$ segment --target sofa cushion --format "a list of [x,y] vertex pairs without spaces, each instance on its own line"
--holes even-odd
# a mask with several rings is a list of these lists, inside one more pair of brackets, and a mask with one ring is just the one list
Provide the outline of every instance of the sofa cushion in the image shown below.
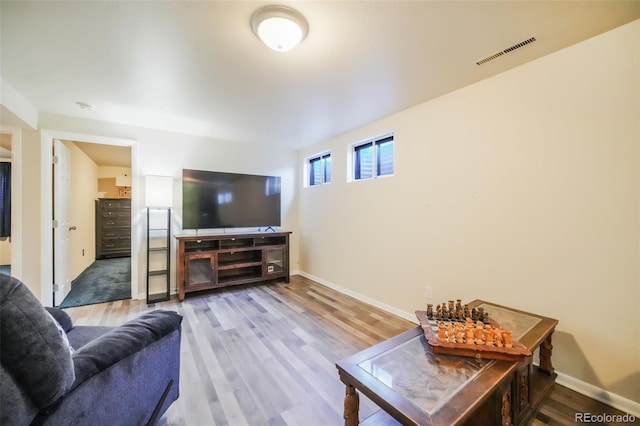
[[69,315],[61,309],[49,307],[44,307],[54,318],[60,325],[64,331],[68,333],[73,327],[72,321]]
[[68,339],[73,348],[77,350],[84,346],[86,344],[107,333],[115,327],[103,326],[80,326],[78,327],[73,327],[67,334]]
[[99,373],[114,364],[172,333],[181,328],[182,316],[173,311],[157,310],[143,314],[119,327],[113,329],[89,342],[77,350],[73,355],[76,379],[75,387],[94,375]]
[[71,350],[57,323],[27,287],[17,279],[4,275],[0,275],[0,338],[2,348],[0,360],[3,366],[28,396],[36,407],[41,409],[55,402],[69,390],[74,382],[75,376]]
[[[50,411],[41,413],[42,417],[36,419],[35,424],[72,426],[103,425],[147,425],[167,386],[173,379],[173,383],[157,415],[161,415],[178,398],[180,362],[180,328],[103,369],[98,373],[88,376],[71,391]],[[104,341],[99,346],[105,345],[108,353],[113,344],[109,341]],[[76,355],[87,356],[82,354],[84,348],[78,348]],[[91,351],[101,357],[105,351]],[[77,382],[82,380],[83,374],[77,374]]]
[[31,421],[36,415],[38,411],[29,398],[4,367],[0,364],[0,425],[25,426],[30,425]]

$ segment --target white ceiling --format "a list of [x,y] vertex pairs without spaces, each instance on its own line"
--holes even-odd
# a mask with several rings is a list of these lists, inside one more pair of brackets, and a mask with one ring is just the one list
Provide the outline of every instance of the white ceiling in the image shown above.
[[131,148],[127,146],[118,146],[95,143],[73,141],[74,144],[99,166],[131,167]]
[[[483,79],[639,18],[640,2],[633,1],[284,1],[305,15],[310,25],[309,35],[297,49],[283,53],[268,50],[252,33],[249,20],[253,12],[268,2],[240,1],[32,1],[2,1],[0,5],[0,60],[2,78],[25,97],[41,112],[95,119],[212,137],[221,140],[284,145],[295,148],[307,146]],[[537,41],[480,66],[475,62],[533,36]],[[96,106],[95,111],[81,110],[74,102],[83,101]]]

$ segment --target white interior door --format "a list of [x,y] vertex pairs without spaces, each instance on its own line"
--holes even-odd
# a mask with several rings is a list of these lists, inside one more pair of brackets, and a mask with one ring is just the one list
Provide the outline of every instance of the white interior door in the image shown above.
[[70,267],[69,236],[71,230],[70,219],[71,168],[70,151],[60,140],[54,139],[53,190],[53,208],[54,216],[53,220],[54,248],[53,262],[54,268],[54,295],[53,293],[54,306],[58,305],[62,302],[69,292],[71,288],[71,280],[69,274]]

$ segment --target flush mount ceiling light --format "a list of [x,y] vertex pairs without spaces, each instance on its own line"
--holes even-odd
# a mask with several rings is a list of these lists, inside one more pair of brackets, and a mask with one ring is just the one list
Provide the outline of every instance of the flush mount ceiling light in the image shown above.
[[294,9],[285,6],[277,5],[270,5],[257,10],[253,15],[251,19],[251,25],[254,33],[270,48],[277,51],[287,51],[293,48],[297,45],[305,38],[308,33],[308,24],[304,16]]

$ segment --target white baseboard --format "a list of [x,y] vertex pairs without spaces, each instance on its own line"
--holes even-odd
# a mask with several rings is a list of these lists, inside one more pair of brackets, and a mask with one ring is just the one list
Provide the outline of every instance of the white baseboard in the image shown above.
[[312,275],[305,272],[299,271],[299,275],[314,281],[339,292],[345,294],[363,302],[378,308],[412,322],[419,324],[419,322],[414,314],[406,312],[363,295],[320,278]]
[[[640,418],[640,403],[633,401],[612,393],[593,385],[579,380],[560,372],[556,371],[558,375],[556,383],[566,387],[605,404]],[[351,297],[417,324],[419,323],[415,315],[401,310],[373,299],[320,278],[304,272],[298,271],[300,275]]]
[[[577,379],[560,372],[556,371],[558,375],[556,382],[557,383],[591,398],[622,411],[640,418],[640,403],[628,399]],[[595,414],[599,413],[591,413]]]

